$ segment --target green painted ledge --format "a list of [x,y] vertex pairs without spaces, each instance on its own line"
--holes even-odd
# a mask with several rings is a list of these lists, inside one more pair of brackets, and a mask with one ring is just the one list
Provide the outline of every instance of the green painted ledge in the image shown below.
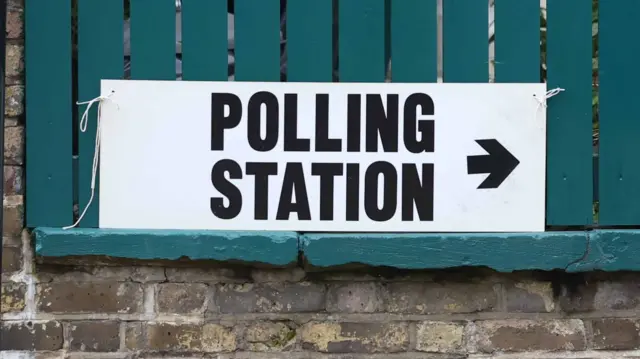
[[87,228],[77,228],[66,230],[58,228],[36,228],[33,233],[37,255],[45,257],[84,256],[91,255],[150,260],[174,260],[184,257],[194,260],[206,260],[256,262],[282,266],[298,262],[298,234],[294,232],[204,231],[150,230],[122,230]]
[[193,231],[82,229],[36,228],[33,233],[36,244],[36,254],[45,257],[56,257],[97,255],[121,258],[152,260],[156,259],[173,260],[184,257],[194,260],[206,260],[255,262],[281,266],[297,263],[299,251],[303,252],[307,264],[314,267],[331,267],[352,264],[359,264],[407,269],[439,269],[466,266],[485,266],[501,272],[520,270],[564,270],[570,272],[633,270],[640,271],[640,230],[605,230],[526,233],[398,234],[298,234],[294,232]]
[[564,269],[584,256],[587,246],[586,232],[568,232],[514,233],[406,234],[306,234],[302,236],[302,248],[309,264],[318,267],[325,267],[357,263],[378,266],[385,266],[408,269],[437,269],[461,266],[486,266],[502,272],[510,272],[516,270],[545,270]]

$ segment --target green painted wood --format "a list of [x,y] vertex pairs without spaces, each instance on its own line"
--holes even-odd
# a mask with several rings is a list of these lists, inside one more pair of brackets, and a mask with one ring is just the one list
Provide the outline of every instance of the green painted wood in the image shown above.
[[549,89],[560,87],[567,90],[548,101],[547,118],[547,225],[553,226],[586,225],[593,223],[593,207],[592,110],[591,69],[592,65],[591,10],[591,2],[572,3],[561,0],[549,0],[548,4],[547,19],[547,72]]
[[235,0],[235,81],[271,81],[276,82],[280,81],[280,17],[279,13],[280,5],[279,0]]
[[392,0],[391,5],[391,45],[392,67],[392,82],[437,82],[437,0]]
[[196,81],[228,81],[228,76],[227,1],[223,0],[182,0],[182,74],[183,80]]
[[289,0],[287,4],[287,81],[292,82],[299,81],[322,82],[331,82],[333,73],[332,66],[332,1]]
[[566,271],[573,272],[586,272],[598,270],[603,271],[636,271],[640,270],[640,263],[638,259],[640,256],[640,230],[594,230],[587,233],[589,241],[587,253],[577,262],[568,267]]
[[384,82],[385,78],[385,0],[339,0],[339,78],[341,82]]
[[[124,9],[123,2],[115,1],[107,2],[96,0],[78,2],[78,96],[80,101],[88,101],[100,95],[100,79],[121,79],[123,75],[123,60],[124,56],[123,39],[123,19]],[[89,118],[85,133],[80,132],[78,140],[78,200],[81,211],[88,202],[91,195],[91,184],[93,160],[95,149],[97,106],[93,106],[89,114]],[[93,201],[79,225],[81,227],[98,227],[99,187],[98,179]],[[78,107],[80,119],[86,109],[86,104]]]
[[304,234],[301,238],[301,246],[307,262],[312,266],[327,267],[351,264],[364,264],[374,266],[386,266],[405,269],[438,269],[462,266],[485,266],[503,272],[510,272],[516,270],[545,270],[564,269],[584,257],[587,245],[587,237],[585,232],[544,232],[546,233],[464,234]]
[[50,1],[46,0],[25,0],[25,65],[28,70],[25,72],[26,92],[26,173],[26,223],[28,227],[43,226],[63,226],[72,224],[73,217],[72,134],[72,62],[71,39],[71,0]]
[[600,204],[599,225],[640,225],[640,164],[637,157],[640,152],[640,120],[640,109],[637,104],[637,88],[640,81],[640,69],[637,62],[640,57],[640,43],[628,40],[640,31],[640,2],[625,2],[623,6],[619,2],[608,0],[601,0],[599,4],[599,102],[600,118],[599,175],[599,196]]
[[488,48],[488,5],[487,1],[469,0],[443,0],[443,81],[448,82],[468,83],[473,82],[488,82],[489,57]]
[[505,83],[540,83],[540,0],[496,0],[494,5],[495,19],[495,70],[496,82]]
[[297,262],[298,252],[298,235],[294,232],[279,232],[211,231],[139,230],[121,230],[81,228],[66,230],[55,228],[36,228],[33,234],[35,239],[37,255],[47,257],[81,256],[98,255],[121,258],[177,260],[184,257],[194,260],[207,260],[255,262],[266,263],[273,265],[286,265]]
[[175,64],[176,58],[176,38],[175,27],[176,9],[174,0],[130,0],[131,46],[131,78],[138,80],[176,80]]
[[468,0],[443,0],[442,19],[443,45],[442,62],[443,81],[448,82],[489,82],[489,76],[489,7],[486,1]]

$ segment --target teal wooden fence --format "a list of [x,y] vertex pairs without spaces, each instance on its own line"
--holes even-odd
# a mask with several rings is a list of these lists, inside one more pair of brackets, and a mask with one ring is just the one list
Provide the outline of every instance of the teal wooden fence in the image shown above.
[[[546,56],[542,56],[539,0],[495,0],[495,78],[497,82],[540,82],[542,60],[550,88],[559,86],[567,90],[549,102],[548,113],[547,222],[550,229],[591,227],[594,223],[594,193],[598,193],[600,226],[640,225],[640,163],[635,160],[640,152],[640,112],[633,89],[640,83],[640,43],[624,40],[640,30],[640,2],[631,1],[599,0],[599,107],[599,146],[594,146],[592,50],[592,23],[594,12],[591,1],[549,0],[544,34]],[[99,79],[124,77],[123,23],[127,12],[130,16],[130,70],[132,79],[176,79],[175,0],[130,0],[130,9],[121,1],[79,0],[76,7],[71,0],[25,0],[26,62],[26,218],[28,227],[61,227],[73,223],[79,204],[82,209],[89,197],[95,126],[92,120],[86,133],[77,132],[78,109],[73,102],[99,96]],[[286,16],[286,80],[295,81],[385,82],[388,56],[392,59],[392,82],[437,82],[437,0],[288,0]],[[443,0],[443,81],[448,82],[489,82],[488,8],[485,0]],[[280,0],[235,0],[235,81],[281,81]],[[182,0],[182,75],[184,80],[226,80],[228,75],[227,0]],[[79,227],[98,227],[98,197]],[[599,148],[599,172],[594,176],[594,148]],[[598,190],[594,192],[594,178],[598,179]]]

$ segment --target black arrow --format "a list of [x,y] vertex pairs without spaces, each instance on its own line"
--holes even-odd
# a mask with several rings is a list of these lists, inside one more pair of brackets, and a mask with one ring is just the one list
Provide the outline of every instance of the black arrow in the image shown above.
[[484,174],[489,173],[489,176],[479,185],[478,189],[483,189],[498,188],[501,184],[519,164],[519,160],[515,157],[495,139],[475,140],[481,147],[487,151],[488,155],[467,156],[467,160],[468,174]]

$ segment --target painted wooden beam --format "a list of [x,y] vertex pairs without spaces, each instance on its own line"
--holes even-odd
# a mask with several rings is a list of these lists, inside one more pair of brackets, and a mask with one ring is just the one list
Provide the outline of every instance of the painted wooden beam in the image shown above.
[[407,269],[437,269],[464,266],[486,266],[501,272],[510,272],[516,270],[545,270],[564,269],[584,256],[587,246],[586,231],[570,232],[518,233],[483,233],[461,234],[306,234],[301,237],[301,247],[309,264],[318,267],[326,267],[356,263],[377,266],[386,266]]
[[82,256],[94,255],[147,260],[174,260],[184,257],[194,260],[206,260],[255,262],[281,266],[296,263],[298,258],[298,235],[294,232],[266,232],[196,231],[136,230],[122,230],[87,228],[78,228],[67,230],[56,228],[36,228],[33,233],[35,239],[37,255],[47,257]]
[[407,269],[438,269],[465,266],[485,266],[501,272],[511,272],[517,270],[564,270],[570,272],[633,270],[640,270],[640,230],[607,230],[530,233],[394,234],[297,234],[293,232],[270,232],[123,230],[80,228],[68,230],[56,228],[36,228],[33,233],[36,244],[36,254],[45,257],[56,257],[98,255],[119,258],[150,260],[156,259],[173,260],[184,257],[194,260],[238,261],[283,266],[297,263],[299,250],[303,252],[307,264],[314,267],[331,267],[350,264],[359,264]]

